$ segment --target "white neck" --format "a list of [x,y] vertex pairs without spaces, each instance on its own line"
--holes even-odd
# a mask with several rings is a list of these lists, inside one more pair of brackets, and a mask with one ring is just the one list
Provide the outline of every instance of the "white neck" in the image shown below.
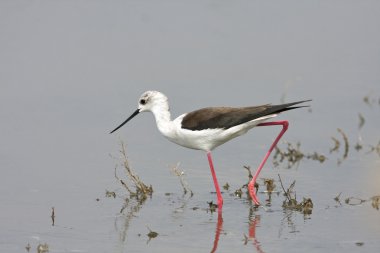
[[168,103],[167,102],[165,103],[161,103],[160,106],[156,106],[152,108],[152,113],[154,114],[157,126],[159,130],[164,136],[169,137],[172,132],[173,134],[173,128],[175,127],[173,121],[171,120],[171,116]]

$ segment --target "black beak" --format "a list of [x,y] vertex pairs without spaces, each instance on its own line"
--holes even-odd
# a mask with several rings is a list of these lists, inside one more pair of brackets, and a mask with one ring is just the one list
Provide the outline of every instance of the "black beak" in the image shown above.
[[130,120],[137,115],[140,111],[138,108],[133,114],[129,117],[121,124],[120,125],[110,132],[110,134],[111,134],[120,128]]

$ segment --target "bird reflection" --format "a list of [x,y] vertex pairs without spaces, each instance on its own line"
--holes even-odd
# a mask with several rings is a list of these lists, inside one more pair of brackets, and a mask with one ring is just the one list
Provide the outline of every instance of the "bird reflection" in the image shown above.
[[[252,212],[252,208],[250,211],[249,219],[248,238],[244,233],[245,239],[245,240],[244,244],[247,245],[249,241],[252,241],[254,247],[258,253],[264,253],[264,251],[262,250],[260,242],[257,240],[256,233],[256,227],[259,225],[260,221],[260,215],[253,215]],[[213,248],[211,249],[211,253],[216,252],[217,250],[221,232],[222,232],[223,228],[223,223],[222,210],[218,208],[217,214],[218,212],[217,222],[216,224],[215,235],[213,243]]]

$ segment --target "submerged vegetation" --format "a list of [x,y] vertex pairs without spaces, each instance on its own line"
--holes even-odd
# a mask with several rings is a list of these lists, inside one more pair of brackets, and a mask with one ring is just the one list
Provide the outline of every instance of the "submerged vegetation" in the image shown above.
[[[300,149],[301,145],[300,142],[293,143],[285,142],[286,147],[282,148],[279,144],[275,149],[275,152],[273,156],[273,163],[276,168],[285,162],[287,163],[285,167],[289,169],[293,167],[298,166],[303,159],[307,159],[321,162],[322,163],[324,162],[329,158],[318,151],[315,151],[311,153],[306,153]],[[353,146],[356,151],[358,152],[365,148],[366,148],[366,154],[375,153],[380,156],[380,138],[377,142],[377,144],[370,144],[364,145],[360,132],[358,135],[358,139],[355,145],[350,144],[350,141],[348,136],[342,128],[337,128],[338,136],[332,136],[331,139],[333,142],[333,146],[329,150],[328,154],[332,155],[335,153],[339,153],[342,146],[343,146],[343,150],[341,156],[337,158],[337,164],[340,165],[346,160],[349,155],[350,150],[350,146]],[[378,104],[380,107],[380,98],[373,98],[368,95],[363,98],[364,103],[371,108]],[[359,118],[358,127],[359,131],[363,128],[366,122],[365,116],[359,112]]]
[[275,148],[275,152],[273,158],[273,163],[275,167],[277,167],[281,164],[286,161],[288,165],[285,167],[289,169],[295,166],[298,166],[301,160],[305,158],[305,159],[309,159],[313,160],[318,161],[322,163],[327,159],[324,155],[320,154],[316,151],[312,153],[306,154],[302,151],[300,149],[301,144],[298,141],[295,145],[291,143],[287,142],[286,141],[287,147],[286,149],[281,149],[278,147]]
[[[380,202],[380,195],[376,195],[367,199],[351,196],[344,198],[344,204],[355,206],[362,205],[362,204],[367,202],[371,202],[371,205],[374,209],[379,210]],[[342,192],[341,192],[334,198],[335,202],[340,206],[342,206],[343,205],[341,199]]]
[[153,231],[147,226],[147,228],[149,231],[148,235],[147,233],[148,241],[147,239],[147,244],[151,241],[149,240],[156,238],[159,234],[157,232]]
[[295,179],[286,191],[285,189],[280,176],[278,173],[279,181],[284,192],[284,197],[285,195],[286,199],[283,203],[282,207],[285,209],[288,209],[297,211],[301,212],[305,215],[309,215],[312,213],[313,205],[311,198],[305,198],[300,202],[297,201],[296,194],[294,190],[294,187],[296,182]]
[[39,244],[37,247],[37,253],[45,253],[49,252],[49,248],[48,244],[44,243],[46,244]]
[[[349,150],[349,143],[347,135],[346,135],[342,129],[338,128],[337,131],[341,134],[344,144],[344,152],[341,158],[338,158],[337,162],[339,166],[348,156]],[[331,137],[331,138],[334,142],[334,147],[330,148],[330,154],[334,152],[339,152],[340,146],[341,146],[341,142],[335,137]]]
[[380,139],[376,146],[369,145],[369,151],[366,153],[370,153],[375,152],[380,156]]
[[[301,202],[297,201],[296,194],[294,189],[295,185],[295,179],[293,182],[287,189],[285,189],[280,176],[278,173],[279,182],[283,191],[283,195],[285,198],[282,206],[284,210],[286,209],[301,212],[306,215],[310,215],[312,212],[313,204],[311,198],[304,198]],[[261,193],[266,193],[268,197],[265,201],[265,206],[271,206],[272,196],[273,193],[280,194],[280,191],[276,190],[277,189],[276,180],[272,178],[262,178],[264,189]],[[248,172],[248,182],[233,192],[235,193],[231,194],[239,198],[245,197],[250,200],[251,198],[247,188],[248,184],[252,178],[252,174],[251,170],[249,166],[243,166]],[[260,185],[256,182],[255,184],[256,192],[257,193],[259,189]],[[212,202],[209,202],[210,208],[211,209]],[[228,183],[225,184],[228,185]]]

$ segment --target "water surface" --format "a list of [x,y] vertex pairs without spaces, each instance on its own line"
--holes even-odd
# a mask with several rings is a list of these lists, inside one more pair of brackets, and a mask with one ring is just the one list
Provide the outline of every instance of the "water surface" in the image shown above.
[[[344,201],[350,197],[366,200],[380,194],[380,155],[371,149],[379,144],[380,108],[380,35],[380,4],[374,1],[337,1],[306,3],[295,1],[265,3],[242,1],[235,3],[208,1],[176,2],[124,1],[110,3],[105,1],[20,1],[0,2],[0,115],[1,119],[0,144],[0,252],[25,252],[28,244],[33,253],[39,244],[48,244],[50,252],[230,252],[375,252],[380,248],[380,212],[368,201],[358,204]],[[282,114],[279,118],[289,120],[290,127],[279,146],[284,151],[288,145],[284,142],[301,143],[300,150],[306,154],[318,153],[328,157],[324,163],[304,158],[294,167],[288,169],[286,161],[275,167],[270,159],[259,177],[275,179],[276,191],[282,192],[278,178],[279,173],[286,188],[296,179],[295,189],[298,201],[306,197],[313,199],[314,207],[310,215],[283,209],[283,194],[273,194],[269,204],[261,181],[259,197],[267,207],[255,209],[246,197],[238,198],[233,192],[247,182],[246,165],[256,168],[278,131],[275,127],[257,129],[218,148],[213,154],[217,174],[221,184],[229,183],[230,189],[223,192],[225,203],[221,214],[209,211],[207,202],[216,200],[205,153],[176,146],[164,139],[156,129],[152,115],[141,114],[114,135],[107,134],[136,109],[139,94],[148,89],[160,90],[169,97],[173,116],[206,106],[240,106],[313,99],[311,110],[301,109]],[[140,205],[133,199],[124,207],[127,194],[114,177],[114,168],[118,163],[119,138],[126,143],[130,165],[145,183],[153,186],[154,194]],[[170,170],[179,162],[194,196],[183,195],[179,180]],[[344,139],[337,129],[342,129],[349,142],[349,153],[344,160]],[[339,150],[330,154],[334,142],[332,136],[341,142]],[[116,199],[105,197],[106,190],[116,192]],[[55,210],[54,227],[50,215],[53,206]],[[358,151],[354,149],[358,141],[364,147]],[[159,234],[149,240],[150,230]],[[361,128],[359,114],[366,120]],[[333,199],[340,193],[340,203]]]

